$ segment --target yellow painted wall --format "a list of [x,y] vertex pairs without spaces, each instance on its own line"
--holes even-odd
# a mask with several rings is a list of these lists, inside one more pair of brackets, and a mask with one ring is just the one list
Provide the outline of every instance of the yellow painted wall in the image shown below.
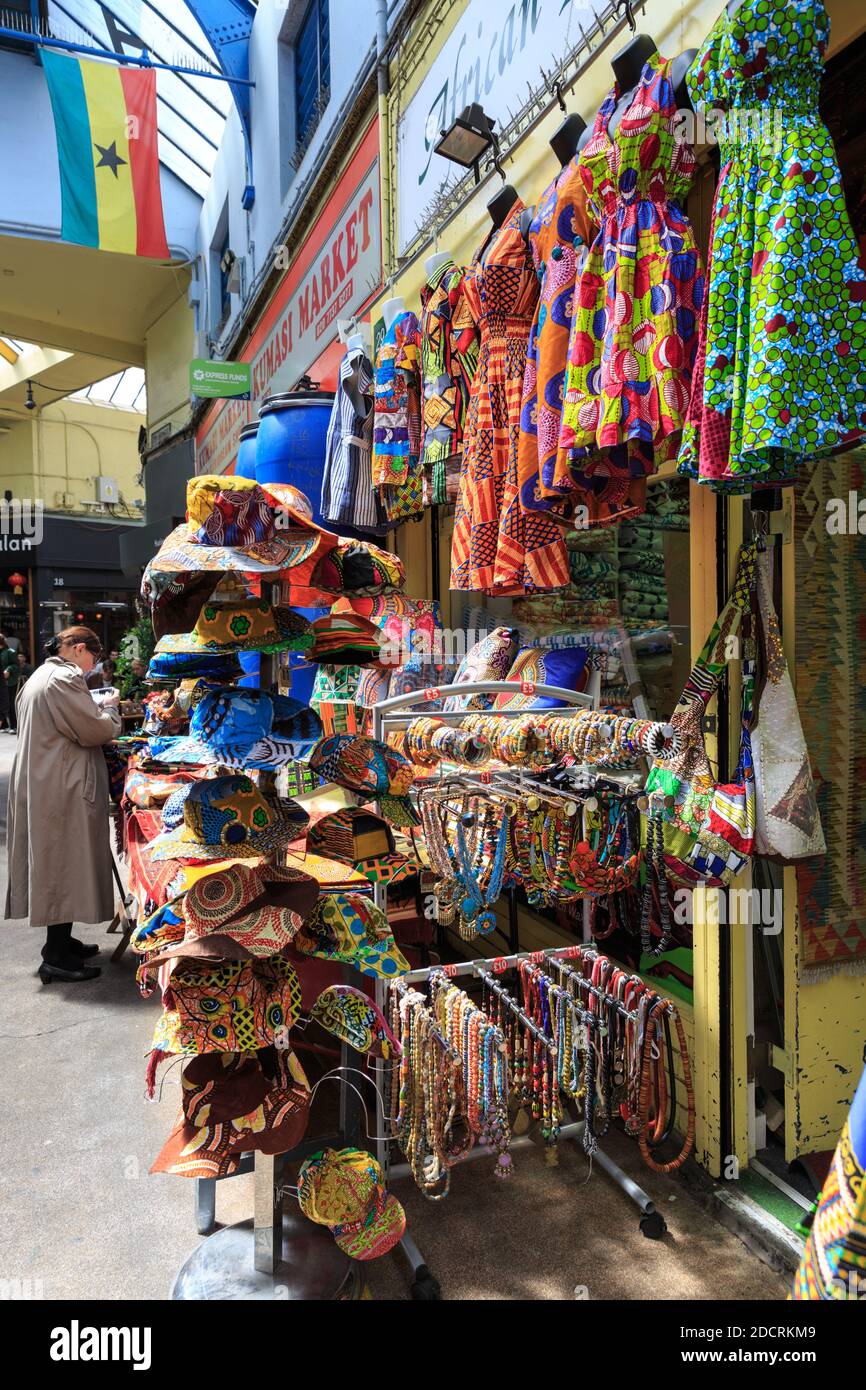
[[190,416],[189,381],[189,363],[195,354],[194,317],[185,295],[181,296],[148,330],[145,339],[145,364],[147,395],[147,426],[149,439],[156,430],[168,424],[172,435],[189,423]]
[[46,511],[83,516],[92,511],[81,503],[96,501],[96,478],[101,475],[118,480],[121,504],[103,514],[123,520],[139,520],[144,513],[132,506],[133,500],[143,496],[143,484],[137,481],[140,470],[138,435],[144,417],[137,412],[66,399],[46,406],[28,420],[14,426],[8,433],[0,434],[0,482],[18,496],[43,500]]

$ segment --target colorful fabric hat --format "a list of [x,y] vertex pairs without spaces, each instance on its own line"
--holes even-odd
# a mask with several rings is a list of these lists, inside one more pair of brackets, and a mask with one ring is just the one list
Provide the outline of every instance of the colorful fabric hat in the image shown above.
[[[523,648],[518,654],[505,680],[537,685],[548,684],[577,692],[586,690],[590,673],[588,647],[574,646],[560,649]],[[494,698],[494,708],[523,709],[540,709],[562,707],[566,702],[555,697],[540,696],[531,691],[519,691],[513,695],[502,693]]]
[[[477,642],[461,661],[453,682],[454,687],[466,683],[505,680],[513,665],[519,643],[519,635],[516,629],[502,626],[495,629]],[[469,709],[486,709],[492,707],[493,697],[486,695],[463,697],[452,695],[445,700],[444,710],[448,712]]]
[[340,984],[327,987],[317,998],[311,1012],[311,1018],[327,1031],[355,1050],[384,1060],[401,1056],[401,1046],[381,1011],[370,997],[354,987]]
[[404,566],[398,557],[368,541],[343,540],[319,560],[313,572],[312,582],[314,586],[331,593],[374,596],[402,589],[405,581]]
[[298,1177],[298,1199],[302,1211],[311,1221],[330,1227],[338,1246],[355,1259],[364,1260],[383,1256],[398,1243],[404,1234],[406,1222],[405,1212],[396,1197],[387,1193],[379,1164],[366,1152],[354,1149],[326,1149],[311,1156],[301,1166]]
[[314,711],[292,698],[246,689],[231,689],[208,693],[197,704],[191,716],[189,736],[172,739],[151,740],[150,756],[158,762],[210,764],[274,770],[306,757],[321,736],[321,723]]
[[353,892],[334,892],[321,895],[314,911],[294,938],[293,949],[302,954],[351,964],[362,974],[385,979],[397,978],[409,971],[409,963],[398,949],[384,912],[363,896]]
[[[255,480],[211,475],[203,475],[189,480],[187,486],[187,514],[185,543],[190,564],[152,563],[153,567],[172,570],[195,569],[264,572],[289,568],[300,563],[316,550],[319,541],[318,528],[309,528],[301,514],[278,517],[276,507]],[[162,548],[158,561],[169,546],[170,536]],[[190,547],[199,547],[198,556]]]
[[244,674],[235,651],[222,654],[195,652],[165,652],[153,653],[150,659],[146,676],[148,683],[174,686],[183,679],[202,679],[229,684],[239,679]]
[[206,603],[202,608],[191,632],[168,634],[159,639],[155,651],[156,656],[168,653],[214,653],[220,655],[244,651],[276,652],[284,650],[305,651],[312,647],[314,639],[309,621],[288,609],[275,609],[264,600],[248,599],[226,603]]
[[163,809],[164,832],[151,843],[150,855],[153,860],[247,858],[267,857],[281,850],[306,830],[309,818],[296,803],[269,801],[248,777],[233,774],[197,782],[170,797]]
[[163,995],[163,1010],[154,1032],[148,1082],[152,1081],[157,1065],[164,1055],[254,1051],[284,1038],[301,1013],[301,985],[296,971],[282,953],[267,958],[227,962],[177,961]]
[[336,615],[332,612],[312,623],[313,642],[305,658],[311,662],[324,662],[335,665],[380,666],[382,662],[382,632],[376,625],[353,613]]
[[284,483],[268,483],[260,485],[267,496],[277,507],[291,509],[310,520],[313,520],[313,508],[310,501],[305,494],[293,485]]
[[398,752],[380,741],[360,735],[335,735],[319,741],[310,755],[309,766],[324,779],[333,782],[370,800],[378,799],[382,812],[391,823],[400,826],[411,826],[419,823],[419,818],[408,797],[415,775],[412,764]]
[[135,767],[128,772],[123,793],[130,803],[141,808],[150,808],[163,806],[170,796],[182,786],[190,786],[195,779],[195,774],[184,771],[173,773],[150,773]]
[[308,829],[306,843],[308,849],[351,864],[371,882],[396,884],[421,872],[421,866],[417,859],[398,853],[393,832],[385,819],[366,808],[344,808],[324,816]]
[[434,600],[415,600],[398,593],[375,597],[341,596],[330,610],[336,615],[354,614],[371,622],[383,632],[387,641],[401,657],[401,664],[414,657],[426,662],[434,660],[434,649],[438,634],[442,631],[441,604]]
[[299,1061],[290,1049],[276,1049],[273,1080],[265,1073],[259,1054],[205,1054],[192,1058],[185,1066],[181,1082],[182,1109],[171,1133],[151,1168],[151,1173],[166,1172],[193,1178],[223,1178],[237,1171],[242,1153],[260,1151],[269,1154],[286,1153],[303,1142],[309,1116],[310,1086]]
[[145,968],[149,970],[174,957],[238,960],[275,955],[289,945],[304,921],[314,910],[319,894],[317,880],[297,869],[273,867],[258,868],[248,864],[236,864],[197,880],[175,907],[175,914],[182,917],[183,933],[147,959]]

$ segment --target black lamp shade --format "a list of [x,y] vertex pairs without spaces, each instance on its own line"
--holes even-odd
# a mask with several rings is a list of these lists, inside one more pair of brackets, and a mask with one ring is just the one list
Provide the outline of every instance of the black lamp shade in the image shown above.
[[434,148],[436,153],[464,167],[472,167],[493,142],[492,124],[480,105],[474,103],[465,108],[449,127],[440,131],[440,138]]

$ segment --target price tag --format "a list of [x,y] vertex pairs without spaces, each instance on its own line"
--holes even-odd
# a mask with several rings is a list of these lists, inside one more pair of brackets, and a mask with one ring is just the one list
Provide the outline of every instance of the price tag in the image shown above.
[[456,977],[458,972],[458,963],[449,963],[442,966],[442,968],[447,977],[452,978]]
[[545,951],[536,951],[529,954],[528,959],[530,963],[535,965],[542,964],[545,960]]
[[560,954],[560,958],[565,959],[575,959],[580,957],[581,953],[581,948],[576,945],[564,949]]
[[499,957],[501,958],[495,958],[488,962],[489,965],[493,973],[500,974],[505,972],[508,968],[506,958]]
[[428,689],[424,692],[423,697],[424,701],[431,702],[439,699],[441,695],[441,688],[436,687]]
[[480,782],[483,784],[490,784],[493,775],[488,771],[482,771],[477,774]]
[[536,686],[534,682],[524,681],[526,682],[521,682],[521,692],[528,695],[532,695],[535,694]]

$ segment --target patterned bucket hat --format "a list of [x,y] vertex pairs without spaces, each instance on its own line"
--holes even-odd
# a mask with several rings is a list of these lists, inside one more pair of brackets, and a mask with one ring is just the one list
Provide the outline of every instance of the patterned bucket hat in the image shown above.
[[321,740],[313,749],[309,762],[310,768],[325,779],[371,800],[378,799],[383,814],[390,822],[400,827],[419,824],[419,818],[408,796],[415,777],[414,766],[401,754],[380,741],[360,735],[335,735]]
[[398,949],[384,912],[368,899],[353,892],[334,892],[322,894],[314,911],[294,938],[293,949],[301,954],[351,964],[362,974],[384,979],[398,978],[409,970],[409,963]]
[[284,483],[259,484],[270,501],[280,508],[285,509],[291,509],[310,520],[313,518],[313,508],[307,496],[299,489],[293,485]]
[[308,661],[316,663],[322,662],[337,665],[382,666],[382,630],[368,620],[353,613],[334,614],[330,613],[312,623],[312,643],[306,657]]
[[206,693],[195,707],[191,716],[189,737],[151,740],[150,755],[156,762],[210,764],[272,770],[306,758],[321,736],[321,722],[314,711],[292,698],[246,689],[232,689]]
[[154,1028],[149,1083],[162,1056],[182,1054],[191,1055],[212,1052],[247,1052],[267,1047],[285,1038],[301,1012],[301,985],[296,971],[282,953],[271,957],[245,961],[212,962],[178,960],[163,995],[163,1011]]
[[308,829],[306,843],[308,849],[351,864],[371,882],[397,884],[421,872],[421,866],[416,857],[398,853],[393,830],[383,818],[364,808],[346,808],[324,816]]
[[275,504],[255,481],[234,476],[202,475],[189,480],[187,487],[187,520],[166,539],[150,567],[158,571],[238,571],[248,573],[271,573],[297,565],[314,553],[319,545],[319,528],[311,527],[301,513],[278,516]]
[[354,987],[342,984],[329,986],[317,997],[310,1016],[327,1031],[355,1050],[385,1060],[401,1056],[401,1047],[383,1014],[370,997]]
[[154,653],[150,659],[146,676],[148,682],[155,685],[175,687],[183,679],[202,679],[229,684],[239,679],[244,674],[235,652],[220,654],[213,653],[164,651]]
[[296,869],[236,864],[199,879],[173,909],[182,918],[182,935],[147,957],[145,968],[149,970],[174,957],[237,960],[276,955],[288,945],[315,908],[319,896],[318,883],[309,875]]
[[264,1071],[260,1054],[205,1054],[192,1058],[185,1067],[181,1081],[182,1108],[173,1129],[150,1170],[194,1178],[223,1178],[237,1171],[242,1153],[260,1151],[269,1154],[285,1153],[299,1146],[306,1132],[310,1102],[310,1087],[300,1063],[290,1048],[275,1051],[271,1076]]
[[239,775],[227,775],[197,782],[170,797],[163,809],[163,832],[149,845],[152,860],[189,859],[267,858],[283,849],[307,829],[308,815],[294,802],[280,802],[266,798],[249,778]]
[[307,651],[313,646],[314,637],[309,620],[286,609],[275,609],[264,600],[248,599],[225,603],[205,602],[190,633],[170,633],[160,638],[155,650],[156,656],[168,653],[215,654],[220,655],[249,651],[276,652],[284,650]]
[[404,1209],[395,1196],[387,1193],[380,1165],[366,1152],[354,1149],[325,1149],[311,1156],[301,1166],[298,1177],[298,1199],[302,1211],[309,1220],[329,1227],[339,1247],[354,1259],[365,1260],[383,1256],[398,1243],[404,1234],[406,1222]]

